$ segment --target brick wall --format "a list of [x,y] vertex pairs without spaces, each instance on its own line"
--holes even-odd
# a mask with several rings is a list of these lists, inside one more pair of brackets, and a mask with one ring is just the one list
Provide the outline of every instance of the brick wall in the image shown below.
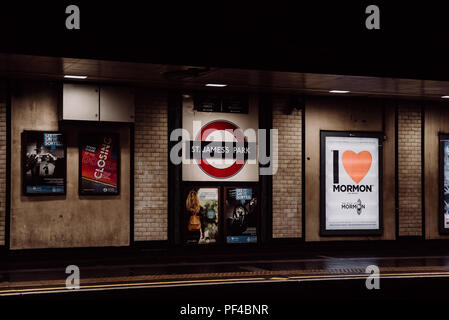
[[167,218],[168,190],[167,167],[168,156],[167,115],[167,94],[164,92],[147,92],[143,89],[136,94],[135,131],[135,175],[134,236],[134,241],[167,240]]
[[6,187],[6,104],[0,102],[0,245],[5,245],[5,215]]
[[278,130],[278,171],[273,177],[273,238],[297,238],[302,236],[302,131],[302,115],[301,111],[295,110],[290,114],[286,114],[287,99],[278,98],[274,100],[273,107],[273,128]]
[[399,236],[420,236],[422,233],[422,200],[421,196],[422,192],[421,187],[421,128],[422,124],[420,107],[410,106],[399,106],[398,109],[398,199],[399,211]]

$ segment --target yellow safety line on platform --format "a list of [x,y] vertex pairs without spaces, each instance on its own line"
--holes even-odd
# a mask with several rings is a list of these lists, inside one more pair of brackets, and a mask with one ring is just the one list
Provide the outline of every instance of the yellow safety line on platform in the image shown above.
[[[106,284],[102,285],[80,285],[80,290],[85,289],[117,288],[130,287],[152,286],[159,285],[168,285],[206,283],[222,283],[233,282],[256,281],[277,281],[300,280],[302,279],[307,280],[323,280],[359,278],[366,278],[370,274],[358,274],[346,275],[340,274],[342,275],[296,276],[287,277],[253,278],[241,278],[219,279],[190,280],[176,281],[143,282],[133,283]],[[75,292],[78,290],[70,290],[65,287],[48,287],[46,288],[14,289],[6,290],[0,290],[0,295],[5,294],[14,294],[50,291],[66,291]],[[449,272],[425,272],[419,273],[398,273],[380,274],[379,278],[398,277],[414,277],[437,276],[449,276]]]
[[[177,284],[200,283],[210,283],[225,282],[248,281],[256,281],[267,280],[264,278],[238,278],[236,279],[219,279],[197,280],[173,281],[150,282],[128,283],[116,284],[94,285],[86,285],[84,286],[80,285],[80,289],[110,288],[117,287],[142,286],[160,285],[163,284],[165,285],[170,284]],[[48,288],[21,289],[0,290],[0,294],[11,293],[18,293],[40,291],[77,291],[75,290],[70,290],[65,287],[52,287]]]
[[[358,274],[346,275],[343,274],[339,275],[328,275],[312,276],[314,275],[308,276],[292,276],[287,279],[322,279],[343,278],[361,278],[359,277],[365,278],[369,276],[371,274]],[[392,273],[386,274],[384,273],[379,275],[380,278],[387,277],[399,277],[422,276],[449,276],[449,272],[421,272],[423,273],[417,272],[419,273]]]

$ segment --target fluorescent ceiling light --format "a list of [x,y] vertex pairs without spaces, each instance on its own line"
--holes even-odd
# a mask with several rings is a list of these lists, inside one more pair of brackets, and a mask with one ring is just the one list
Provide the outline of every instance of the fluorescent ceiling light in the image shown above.
[[228,85],[226,84],[219,84],[213,83],[209,83],[204,86],[211,87],[225,87]]
[[73,79],[85,79],[88,77],[84,75],[64,75],[64,78]]
[[445,95],[440,98],[446,99],[449,99],[449,95]]
[[331,90],[328,92],[332,93],[341,94],[348,93],[351,91],[343,90]]

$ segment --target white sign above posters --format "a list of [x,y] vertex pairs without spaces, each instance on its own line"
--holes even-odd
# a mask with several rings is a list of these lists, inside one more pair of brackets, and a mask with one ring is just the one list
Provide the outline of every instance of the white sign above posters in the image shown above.
[[183,159],[182,170],[183,181],[230,181],[253,182],[258,181],[259,175],[257,152],[258,109],[256,101],[250,98],[249,102],[248,113],[201,112],[194,110],[193,98],[184,98],[182,119],[184,131],[182,145],[182,155]]
[[324,216],[324,232],[329,231],[347,231],[380,230],[380,202],[379,137],[362,137],[334,136],[327,134],[324,141],[325,165]]

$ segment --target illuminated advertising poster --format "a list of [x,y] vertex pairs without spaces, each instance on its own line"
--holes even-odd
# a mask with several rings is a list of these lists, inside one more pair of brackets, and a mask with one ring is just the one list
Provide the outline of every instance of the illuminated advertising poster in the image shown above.
[[185,208],[183,228],[184,230],[184,240],[186,243],[201,244],[216,243],[219,235],[219,188],[208,187],[200,188],[188,187],[185,191]]
[[449,135],[445,134],[440,134],[440,166],[439,164],[440,170],[440,220],[439,225],[440,233],[446,234],[449,233]]
[[257,197],[255,188],[241,187],[237,188],[225,188],[225,206],[224,210],[226,242],[229,243],[257,243]]
[[24,131],[22,134],[22,171],[23,193],[26,195],[57,195],[66,193],[66,156],[63,134],[56,132]]
[[79,193],[82,195],[115,195],[119,194],[119,156],[120,152],[119,147],[119,134],[90,133],[92,134],[84,134],[80,135],[80,172]]
[[205,112],[206,108],[195,109],[193,98],[183,98],[183,112],[182,116],[184,133],[182,143],[182,177],[183,181],[249,181],[256,182],[259,178],[259,172],[257,152],[258,108],[254,100],[250,99],[247,112],[215,112],[214,108],[209,109],[212,111]]
[[321,233],[325,235],[350,234],[381,234],[381,186],[380,182],[381,170],[381,160],[380,135],[321,132],[322,179],[321,183],[322,189],[322,200]]

